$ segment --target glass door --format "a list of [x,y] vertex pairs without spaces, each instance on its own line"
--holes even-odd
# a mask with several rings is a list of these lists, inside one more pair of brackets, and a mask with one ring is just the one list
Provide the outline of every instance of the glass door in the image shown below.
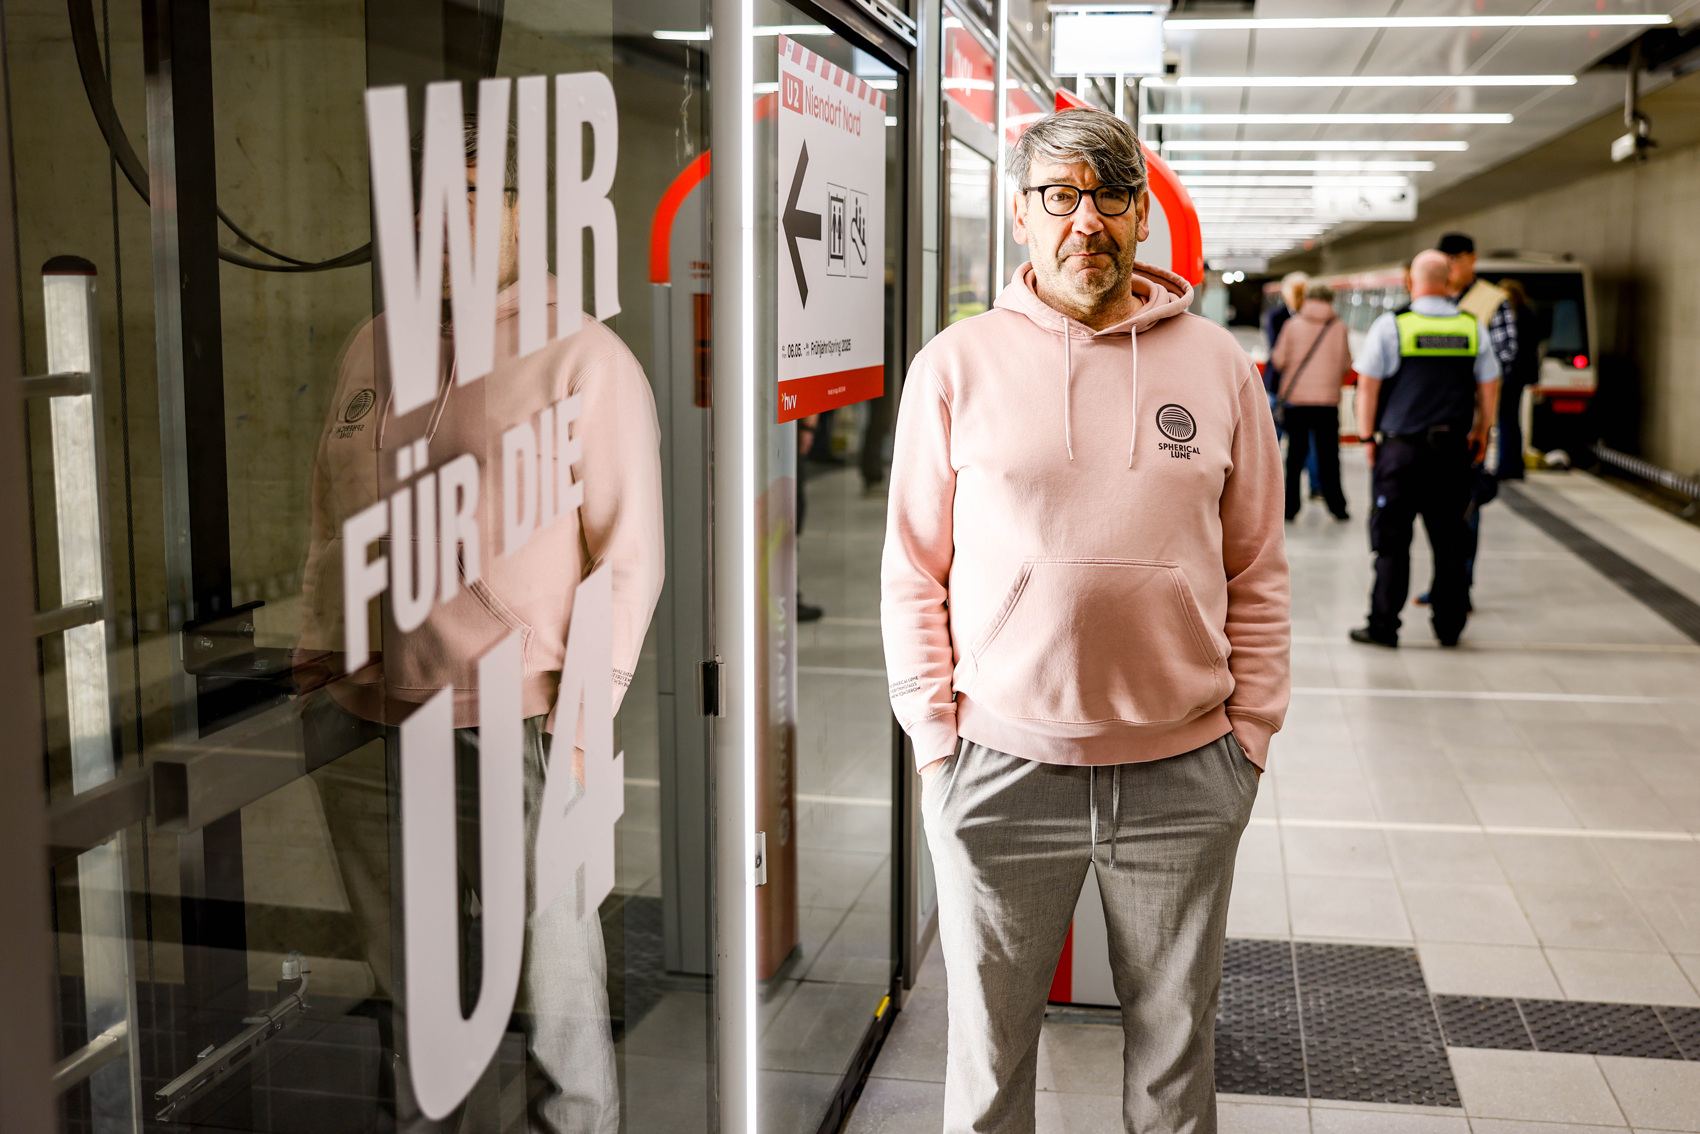
[[[856,273],[857,196],[883,189],[883,245],[871,249],[865,269],[881,299],[874,313],[879,396],[785,422],[785,406],[768,395],[757,402],[767,460],[764,511],[776,552],[768,561],[772,583],[761,621],[767,642],[770,717],[776,726],[758,761],[757,812],[766,843],[768,879],[756,889],[758,1124],[762,1132],[834,1130],[892,1017],[898,969],[894,789],[893,737],[879,626],[879,566],[884,535],[889,429],[904,364],[899,314],[903,309],[907,55],[875,54],[871,43],[844,35],[814,10],[757,0],[754,89],[784,97],[777,67],[781,50],[877,134],[875,166],[812,179],[780,141],[781,116],[803,117],[782,104],[768,116],[757,103],[756,262],[772,265],[759,286],[765,312],[778,311],[781,289],[810,288],[809,304],[819,306],[832,272]],[[758,321],[758,389],[786,390],[774,368],[790,329],[767,319]],[[785,210],[820,209],[823,240],[790,253]],[[832,159],[807,135],[808,162],[824,165]],[[794,557],[794,594],[787,576],[787,557]],[[834,246],[839,222],[844,225],[842,251]]]
[[560,4],[531,0],[243,5],[77,0],[5,26],[28,414],[27,443],[45,779],[49,787],[60,1127],[66,1131],[705,1130],[715,1127],[711,715],[701,684],[708,645],[709,408],[701,359],[707,206],[667,196],[709,148],[702,44],[668,34],[707,27],[693,0]]

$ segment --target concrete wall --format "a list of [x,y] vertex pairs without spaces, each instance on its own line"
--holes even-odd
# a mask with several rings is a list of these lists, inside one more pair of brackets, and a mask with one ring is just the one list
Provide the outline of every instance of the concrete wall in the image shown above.
[[1335,271],[1399,261],[1435,244],[1442,232],[1461,231],[1473,235],[1479,250],[1518,249],[1570,255],[1594,269],[1598,351],[1632,360],[1640,386],[1642,451],[1651,461],[1686,473],[1700,468],[1700,145],[1661,154],[1646,164],[1619,167],[1555,189],[1534,193],[1434,223],[1421,222],[1383,239],[1357,240],[1323,249],[1322,270]]

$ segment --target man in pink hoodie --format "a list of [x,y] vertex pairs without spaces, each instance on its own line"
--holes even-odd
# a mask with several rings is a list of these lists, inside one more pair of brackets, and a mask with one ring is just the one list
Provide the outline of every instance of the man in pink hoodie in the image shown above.
[[1032,1131],[1037,1050],[1046,997],[1087,871],[1097,874],[1125,1031],[1124,1120],[1128,1132],[1214,1132],[1213,1030],[1234,855],[1288,697],[1289,601],[1278,446],[1261,382],[1244,353],[1221,327],[1186,313],[1194,294],[1177,275],[1134,260],[1135,241],[1148,235],[1145,159],[1132,129],[1107,113],[1073,109],[1036,121],[1012,150],[1014,234],[1032,252],[988,313],[951,326],[919,353],[906,379],[897,429],[883,570],[882,620],[893,708],[912,739],[923,782],[922,809],[937,870],[940,936],[950,985],[945,1132]]

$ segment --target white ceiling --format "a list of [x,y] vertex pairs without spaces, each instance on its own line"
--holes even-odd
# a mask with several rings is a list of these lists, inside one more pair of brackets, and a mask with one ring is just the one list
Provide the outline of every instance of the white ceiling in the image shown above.
[[[1161,129],[1165,143],[1186,140],[1464,140],[1467,152],[1388,151],[1375,153],[1173,152],[1181,159],[1433,161],[1434,171],[1411,173],[1421,200],[1498,165],[1622,104],[1624,82],[1622,72],[1583,73],[1591,64],[1642,34],[1645,27],[1600,26],[1318,30],[1196,31],[1170,29],[1167,48],[1179,57],[1180,76],[1578,75],[1574,86],[1520,87],[1166,87],[1148,92],[1147,111],[1170,113],[1510,113],[1515,121],[1505,125],[1347,125],[1343,124],[1165,125]],[[1700,0],[1257,0],[1255,18],[1669,14],[1680,24],[1700,16]],[[1364,227],[1360,221],[1336,226],[1314,221],[1315,237],[1294,230],[1293,220],[1257,214],[1267,224],[1221,223],[1219,207],[1202,220],[1207,257],[1240,254],[1271,255],[1309,239],[1324,240]],[[1209,8],[1175,15],[1207,17]]]

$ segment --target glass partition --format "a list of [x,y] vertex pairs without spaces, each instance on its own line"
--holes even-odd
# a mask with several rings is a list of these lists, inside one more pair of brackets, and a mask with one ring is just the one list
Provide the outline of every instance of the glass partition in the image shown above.
[[692,1],[220,4],[8,5],[5,47],[28,374],[28,431],[47,780],[56,814],[53,881],[63,1130],[676,1130],[713,1129],[711,809],[700,664],[708,655],[706,341],[706,44],[664,34],[706,28],[705,7]]

